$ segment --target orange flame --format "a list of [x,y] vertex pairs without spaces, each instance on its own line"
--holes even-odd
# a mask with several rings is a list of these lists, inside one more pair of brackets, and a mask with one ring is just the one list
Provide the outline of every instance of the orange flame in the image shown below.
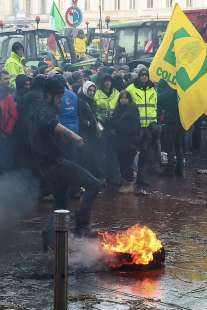
[[141,228],[139,225],[135,225],[125,231],[120,232],[116,233],[107,233],[109,232],[99,233],[99,234],[103,239],[101,242],[102,249],[106,254],[111,255],[125,254],[130,255],[132,262],[130,263],[140,265],[138,264],[146,265],[153,261],[153,253],[159,251],[162,247],[161,241],[158,240],[155,233],[149,228],[145,226]]

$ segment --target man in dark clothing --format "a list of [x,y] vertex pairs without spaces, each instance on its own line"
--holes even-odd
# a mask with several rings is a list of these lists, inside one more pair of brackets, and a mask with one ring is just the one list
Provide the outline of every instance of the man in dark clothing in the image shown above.
[[139,187],[144,187],[149,185],[147,179],[146,181],[147,176],[153,172],[156,174],[160,174],[161,149],[160,140],[160,132],[161,130],[159,125],[157,122],[157,93],[154,85],[149,78],[149,71],[144,65],[140,64],[137,67],[137,77],[132,84],[127,87],[127,91],[131,94],[133,102],[137,104],[139,112],[140,118],[141,129],[140,136],[140,152],[138,164],[138,170],[136,183],[138,187],[138,193],[139,191]]
[[[160,80],[157,87],[159,108],[160,110],[164,110],[165,119],[165,123],[164,130],[166,138],[166,149],[168,156],[168,162],[167,167],[165,173],[166,176],[173,176],[174,172],[179,176],[183,176],[183,172],[184,166],[183,162],[184,158],[183,153],[183,145],[185,132],[181,124],[179,115],[178,102],[177,92],[170,87],[165,80]],[[176,157],[176,167],[175,164],[175,155]]]
[[78,165],[65,159],[62,155],[59,145],[60,138],[64,136],[74,141],[81,146],[83,145],[83,139],[78,135],[69,129],[60,124],[57,119],[57,113],[59,109],[62,97],[64,93],[64,88],[62,84],[57,78],[53,77],[46,80],[45,90],[46,96],[44,100],[40,94],[32,92],[27,94],[23,101],[28,103],[24,105],[25,109],[22,114],[21,119],[21,127],[24,131],[24,140],[30,151],[30,155],[32,162],[31,168],[34,174],[41,179],[42,187],[47,194],[52,193],[55,199],[55,209],[67,209],[67,198],[68,187],[76,187],[81,186],[85,187],[86,191],[83,196],[81,209],[76,214],[76,233],[81,234],[87,229],[89,224],[92,205],[101,186],[100,181],[94,177],[87,171]]

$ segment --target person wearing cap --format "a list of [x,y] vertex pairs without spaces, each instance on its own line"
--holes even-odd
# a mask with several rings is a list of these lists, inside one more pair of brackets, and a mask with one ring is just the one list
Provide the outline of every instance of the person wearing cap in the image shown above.
[[86,170],[80,166],[66,159],[62,153],[60,147],[60,142],[61,138],[65,137],[73,141],[79,146],[83,146],[83,139],[77,134],[64,126],[58,121],[57,114],[60,108],[62,98],[64,94],[64,86],[58,78],[55,76],[46,80],[45,87],[45,96],[44,100],[37,92],[30,92],[23,99],[28,103],[24,105],[25,109],[22,113],[21,118],[21,137],[30,153],[30,169],[41,180],[41,188],[45,194],[53,194],[55,201],[54,209],[67,209],[68,205],[68,188],[79,186],[83,186],[85,190],[82,200],[81,208],[76,213],[76,223],[75,233],[82,234],[87,230],[90,223],[90,218],[92,206],[95,199],[102,186],[101,182]]
[[113,113],[117,104],[119,96],[119,91],[113,87],[113,78],[107,74],[102,76],[99,83],[99,87],[97,91],[95,96],[96,108],[96,116],[98,121],[100,122],[104,129],[101,138],[102,142],[102,153],[103,159],[99,161],[102,162],[105,168],[105,177],[108,183],[114,185],[118,185],[120,180],[120,174],[118,165],[118,161],[116,153],[115,144],[115,136],[114,131],[112,127],[112,121],[111,123]]
[[157,122],[157,93],[153,83],[149,80],[149,72],[146,66],[142,64],[137,66],[136,71],[137,77],[134,82],[128,86],[127,91],[131,94],[132,99],[138,106],[140,118],[141,130],[140,152],[138,166],[138,170],[136,182],[137,186],[147,186],[146,176],[149,169],[153,168],[154,172],[160,173],[160,158],[161,154],[160,141],[160,128]]
[[15,42],[12,46],[12,51],[11,55],[7,60],[5,64],[4,69],[9,73],[10,77],[10,86],[13,88],[17,87],[16,86],[15,80],[18,75],[25,74],[25,69],[22,60],[23,60],[24,50],[24,46],[19,42]]

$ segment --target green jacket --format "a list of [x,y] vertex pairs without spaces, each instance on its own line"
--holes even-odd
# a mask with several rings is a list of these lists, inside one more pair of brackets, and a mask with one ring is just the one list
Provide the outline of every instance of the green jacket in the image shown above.
[[150,85],[145,89],[140,87],[140,88],[136,87],[134,84],[130,84],[127,89],[127,90],[130,94],[134,103],[136,103],[138,106],[140,117],[140,119],[141,127],[144,128],[148,127],[151,123],[156,122],[157,122],[157,93],[154,87]]
[[10,83],[11,87],[15,88],[16,86],[15,80],[18,75],[25,74],[24,65],[23,67],[22,60],[16,53],[12,52],[10,58],[8,58],[5,64],[4,69],[9,73],[10,77]]
[[119,96],[119,91],[115,89],[113,89],[111,94],[112,95],[108,96],[102,90],[98,89],[95,96],[96,108],[96,114],[97,118],[100,122],[104,124],[105,123],[111,119],[113,112],[117,104]]

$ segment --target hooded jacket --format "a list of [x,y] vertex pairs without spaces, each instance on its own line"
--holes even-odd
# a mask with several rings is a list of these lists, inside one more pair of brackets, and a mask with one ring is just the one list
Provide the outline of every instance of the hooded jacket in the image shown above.
[[9,74],[11,78],[10,79],[10,85],[13,89],[14,88],[16,87],[16,83],[15,81],[17,76],[25,73],[24,67],[22,63],[22,58],[17,55],[16,53],[12,52],[11,55],[6,62],[4,68]]
[[80,132],[81,136],[87,140],[94,137],[96,135],[97,127],[97,122],[95,112],[95,103],[94,99],[89,97],[88,94],[88,89],[92,86],[96,87],[96,86],[93,82],[89,81],[85,82],[81,91],[79,95],[79,106],[80,126]]
[[23,108],[19,119],[17,123],[16,138],[16,150],[18,165],[22,168],[27,168],[32,169],[35,174],[43,172],[49,167],[56,163],[59,158],[61,158],[61,153],[56,135],[54,131],[58,123],[56,112],[55,108],[50,103],[43,100],[42,94],[35,91],[31,91],[24,97]]
[[118,104],[113,114],[112,121],[113,128],[115,129],[118,143],[118,146],[122,146],[131,145],[138,146],[139,143],[140,125],[139,113],[137,105],[133,103],[130,104],[126,106],[122,106]]

